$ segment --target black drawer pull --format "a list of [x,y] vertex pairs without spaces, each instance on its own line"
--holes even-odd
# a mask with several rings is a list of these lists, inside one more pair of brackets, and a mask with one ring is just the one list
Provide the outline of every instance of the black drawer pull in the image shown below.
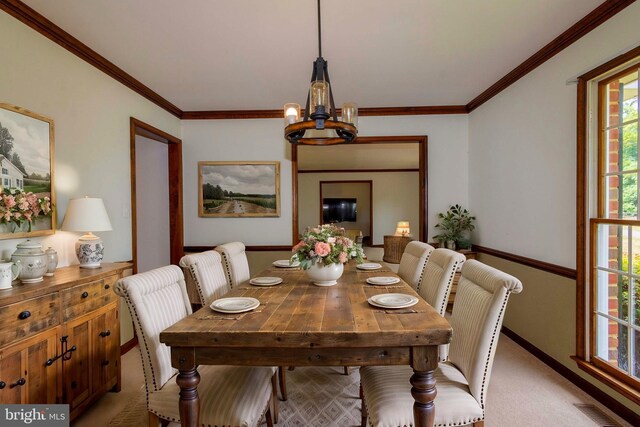
[[30,317],[31,315],[30,311],[24,311],[20,313],[19,313],[18,317],[20,320],[24,320]]
[[6,387],[6,383],[4,381],[0,381],[0,389],[4,389]]
[[101,365],[104,367],[104,366],[108,366],[110,364],[109,360],[106,360],[102,361]]
[[105,330],[107,331],[103,331],[99,333],[100,336],[104,338],[105,337],[107,337],[111,335],[111,334],[110,330]]
[[87,293],[86,291],[82,293],[81,296],[83,298],[87,298],[89,296],[88,291]]
[[109,284],[105,284],[104,289],[109,289],[110,287],[110,285]]
[[21,378],[14,383],[10,385],[10,388],[14,388],[15,387],[24,385],[26,382],[27,381],[23,378]]
[[77,383],[76,381],[72,381],[71,384],[71,388],[74,389],[77,387]]

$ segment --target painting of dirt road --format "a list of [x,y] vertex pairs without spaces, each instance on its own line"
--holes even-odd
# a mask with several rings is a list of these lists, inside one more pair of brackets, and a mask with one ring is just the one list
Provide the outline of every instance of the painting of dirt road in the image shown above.
[[224,162],[198,162],[199,175],[199,217],[280,217],[279,178],[280,180],[279,162]]

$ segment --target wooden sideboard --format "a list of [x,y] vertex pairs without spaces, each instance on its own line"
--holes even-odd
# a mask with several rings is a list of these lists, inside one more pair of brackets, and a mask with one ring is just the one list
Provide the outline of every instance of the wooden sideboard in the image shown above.
[[[446,312],[451,312],[453,307],[453,302],[454,302],[458,284],[461,274],[461,266],[460,269],[456,272],[452,283],[452,287],[450,295],[448,300]],[[476,259],[477,253],[470,250],[458,250],[457,252],[461,253],[461,254],[465,255],[466,259]]]
[[413,240],[411,237],[405,236],[385,235],[383,238],[384,244],[384,248],[383,261],[396,264],[400,263],[401,258],[404,251],[409,242]]
[[131,268],[131,263],[103,263],[99,269],[84,269],[74,266],[57,269],[53,277],[46,277],[39,283],[22,285],[15,282],[13,288],[0,291],[0,404],[25,403],[35,404],[56,403],[69,404],[72,420],[91,404],[109,390],[119,391],[121,383],[119,299],[113,290],[116,281],[123,276],[124,271]]

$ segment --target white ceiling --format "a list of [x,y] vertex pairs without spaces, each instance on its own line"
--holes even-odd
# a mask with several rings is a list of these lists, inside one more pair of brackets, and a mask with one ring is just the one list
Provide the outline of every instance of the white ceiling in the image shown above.
[[[316,0],[24,0],[24,2],[183,110],[279,109],[286,101],[304,104],[313,62],[317,56]],[[601,0],[322,0],[323,54],[328,63],[336,104],[351,100],[362,107],[385,107],[466,104],[600,4]]]

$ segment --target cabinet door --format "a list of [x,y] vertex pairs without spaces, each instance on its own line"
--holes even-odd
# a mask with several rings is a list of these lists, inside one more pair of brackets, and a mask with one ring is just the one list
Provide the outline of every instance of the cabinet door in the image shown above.
[[[59,362],[53,360],[60,349],[58,343],[59,328],[53,328],[0,351],[0,403],[8,403],[51,404],[57,403],[58,391],[58,378],[60,367]],[[46,363],[51,358],[51,364]]]
[[46,332],[38,336],[38,339],[24,349],[26,360],[26,367],[25,371],[27,383],[27,398],[26,402],[32,404],[51,404],[57,402],[58,389],[57,382],[60,364],[58,361],[54,362],[50,365],[46,365],[48,360],[53,360],[61,350],[59,342],[57,329]]
[[118,311],[116,305],[112,309],[102,314],[91,320],[91,337],[93,345],[92,366],[92,382],[94,386],[92,392],[103,391],[108,391],[118,383],[119,350],[119,328]]
[[74,345],[76,347],[75,351],[69,353],[70,358],[63,361],[64,389],[64,403],[69,403],[71,411],[78,406],[82,401],[90,396],[90,379],[91,372],[90,367],[91,363],[90,354],[90,320],[78,321],[68,323],[66,328],[67,342],[67,349],[71,350]]
[[23,402],[23,389],[24,385],[20,385],[23,379],[26,383],[26,379],[23,374],[22,364],[22,358],[23,352],[19,349],[15,350],[3,351],[0,355],[0,404],[17,404]]

